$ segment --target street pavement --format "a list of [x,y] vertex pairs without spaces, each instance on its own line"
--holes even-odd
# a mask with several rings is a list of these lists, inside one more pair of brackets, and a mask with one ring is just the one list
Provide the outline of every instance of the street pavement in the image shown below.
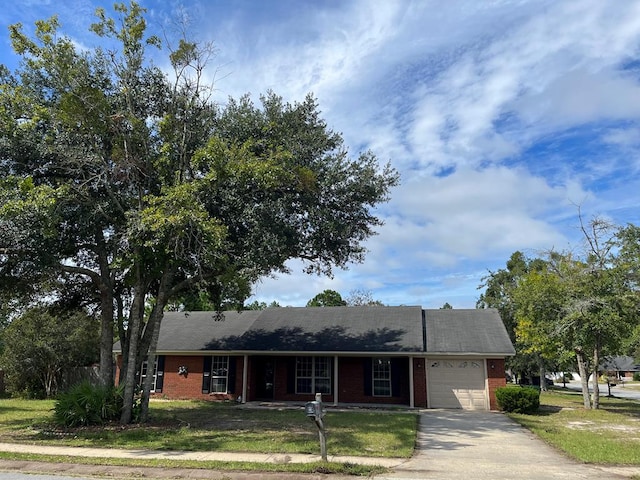
[[[389,468],[390,472],[374,477],[378,480],[403,480],[418,479],[441,480],[556,480],[567,479],[588,480],[605,479],[609,480],[629,478],[634,475],[640,475],[640,467],[600,467],[581,464],[569,459],[499,412],[475,412],[456,410],[423,410],[420,414],[420,423],[417,450],[411,459],[373,459],[365,457],[333,457],[329,454],[329,460],[341,462],[381,464]],[[24,472],[87,478],[98,476],[108,476],[112,478],[153,478],[227,480],[279,479],[284,480],[346,479],[350,477],[318,474],[307,475],[280,473],[212,471],[201,469],[164,469],[158,468],[93,466],[68,464],[50,464],[0,460],[0,480],[9,480],[18,478],[9,476]],[[45,454],[135,458],[161,458],[203,460],[278,462],[306,462],[320,460],[318,455],[271,455],[219,452],[180,452],[84,448],[80,447],[58,447],[0,444],[0,451],[35,452]]]
[[[633,388],[631,388],[623,382],[619,382],[614,386],[612,386],[610,391],[612,396],[619,398],[640,401],[640,390]],[[573,390],[579,391],[583,390],[579,381],[572,381],[566,383],[566,388]],[[599,387],[600,395],[604,397],[609,394],[609,390],[607,384],[598,383]],[[564,385],[560,382],[554,386],[561,388]],[[590,392],[592,392],[591,383],[590,384]]]

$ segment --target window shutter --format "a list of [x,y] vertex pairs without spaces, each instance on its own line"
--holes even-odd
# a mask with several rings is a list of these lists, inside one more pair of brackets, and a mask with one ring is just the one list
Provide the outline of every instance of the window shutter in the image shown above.
[[287,394],[295,394],[296,388],[296,357],[289,357],[287,364]]
[[372,358],[363,358],[364,386],[364,396],[372,396]]
[[160,393],[162,392],[164,375],[165,355],[161,355],[157,357],[157,364],[156,381],[155,392]]
[[336,392],[334,392],[334,377],[335,373],[334,370],[335,366],[334,359],[333,357],[329,357],[330,373],[330,381],[329,394],[334,394],[335,396]]
[[403,359],[395,358],[391,358],[391,396],[401,396],[401,383],[402,367]]
[[237,363],[237,357],[228,356],[228,368],[227,389],[228,393],[233,394],[235,393],[236,371]]
[[203,369],[202,394],[206,394],[210,392],[210,380],[212,360],[211,356],[204,356]]

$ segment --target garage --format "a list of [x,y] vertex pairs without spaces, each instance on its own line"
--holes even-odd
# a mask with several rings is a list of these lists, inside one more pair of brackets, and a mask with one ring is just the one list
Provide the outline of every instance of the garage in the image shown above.
[[454,358],[444,359],[427,359],[427,391],[429,408],[452,408],[470,410],[488,410],[488,398],[486,388],[486,382],[485,363],[484,359]]

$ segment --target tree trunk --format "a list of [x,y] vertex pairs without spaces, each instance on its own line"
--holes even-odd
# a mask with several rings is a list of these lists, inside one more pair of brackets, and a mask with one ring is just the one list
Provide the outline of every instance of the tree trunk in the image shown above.
[[98,286],[100,293],[101,322],[100,339],[100,360],[99,381],[103,386],[114,385],[113,349],[114,335],[114,295],[110,273],[110,269],[107,250],[102,229],[98,228],[95,235],[97,250],[98,261],[100,272],[100,282]]
[[599,409],[600,392],[599,387],[599,346],[599,342],[596,342],[596,346],[594,349],[593,362],[594,360],[593,371],[594,371],[593,378],[593,397],[592,401],[593,409]]
[[101,320],[100,351],[100,362],[99,379],[102,386],[113,385],[114,380],[113,365],[113,350],[114,332],[113,321],[114,317],[113,300],[111,291],[107,286],[101,289],[101,312],[100,316]]
[[[147,323],[146,329],[151,329],[151,342],[148,348],[147,355],[148,369],[155,365],[157,341],[159,336],[160,324],[163,314],[164,304],[160,310],[156,304]],[[148,374],[144,381],[141,403],[141,410],[140,421],[144,423],[148,421],[149,415],[149,404],[151,389],[153,382],[153,376]]]
[[543,391],[547,391],[546,378],[546,374],[544,362],[541,356],[538,356],[538,362],[540,381],[540,390]]
[[[148,338],[141,342],[147,353],[148,365],[155,365],[157,343],[158,343],[160,328],[164,312],[168,299],[168,295],[173,278],[173,269],[168,267],[165,272],[159,286],[155,304],[149,317],[144,334]],[[141,422],[147,422],[149,415],[149,405],[150,393],[153,381],[153,377],[148,375],[144,382],[142,399],[141,404]]]
[[589,374],[583,350],[579,346],[575,350],[581,382],[583,399],[585,409],[591,409],[591,402],[589,393],[589,389],[588,380]]
[[144,289],[141,279],[137,277],[134,292],[134,297],[131,308],[129,318],[129,327],[128,331],[129,345],[126,370],[124,380],[123,405],[120,421],[121,424],[129,424],[132,420],[135,389],[137,383],[136,379],[137,365],[137,346],[143,321],[144,309]]
[[121,350],[121,362],[118,381],[120,385],[124,384],[126,369],[127,371],[128,359],[128,349],[129,343],[127,333],[125,326],[124,307],[121,294],[118,294],[114,297],[117,305],[117,318],[118,336],[120,340]]

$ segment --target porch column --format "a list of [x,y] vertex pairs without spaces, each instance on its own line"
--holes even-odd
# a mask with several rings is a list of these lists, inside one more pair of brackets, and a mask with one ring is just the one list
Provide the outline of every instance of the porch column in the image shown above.
[[243,377],[242,384],[242,399],[241,403],[243,404],[246,403],[247,399],[247,390],[248,368],[248,356],[246,353],[243,358],[243,374],[242,379]]
[[410,384],[409,382],[410,396],[410,408],[413,408],[415,406],[414,395],[415,391],[414,386],[414,358],[410,356],[409,359],[409,376]]
[[338,384],[339,386],[338,371],[339,371],[338,366],[339,362],[338,361],[338,355],[334,356],[334,383],[333,387],[334,397],[334,403],[333,401],[334,406],[338,406]]

